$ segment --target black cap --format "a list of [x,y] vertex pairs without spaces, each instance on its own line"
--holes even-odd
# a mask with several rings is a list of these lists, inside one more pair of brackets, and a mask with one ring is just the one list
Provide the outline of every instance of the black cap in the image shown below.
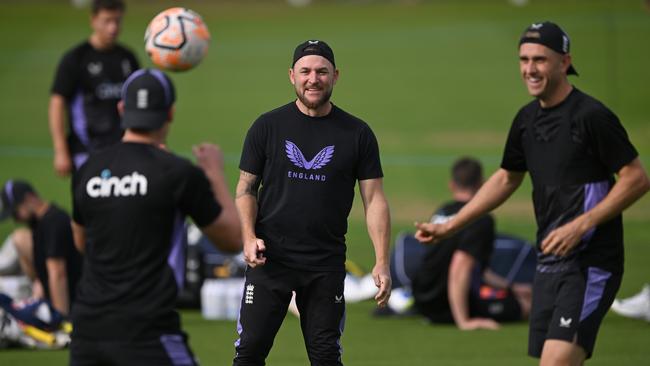
[[161,128],[165,122],[169,119],[169,111],[175,101],[175,90],[173,84],[167,75],[160,71],[155,69],[141,69],[132,73],[123,84],[122,91],[122,99],[124,103],[124,113],[122,117],[122,127],[145,130],[155,130]]
[[14,215],[16,207],[22,203],[27,193],[32,193],[36,194],[36,192],[30,184],[24,181],[18,180],[8,180],[3,186],[0,192],[0,221],[5,219],[10,216]]
[[[566,54],[570,53],[570,37],[556,24],[549,21],[531,24],[524,32],[521,37],[519,42],[519,46],[524,43],[534,43],[543,45],[561,54]],[[570,65],[567,74],[571,74],[578,75],[578,74],[573,65]]]
[[333,50],[330,47],[326,42],[318,40],[309,40],[297,46],[294,52],[293,59],[292,68],[298,60],[303,57],[309,55],[317,55],[321,56],[325,58],[332,63],[333,67],[336,68]]

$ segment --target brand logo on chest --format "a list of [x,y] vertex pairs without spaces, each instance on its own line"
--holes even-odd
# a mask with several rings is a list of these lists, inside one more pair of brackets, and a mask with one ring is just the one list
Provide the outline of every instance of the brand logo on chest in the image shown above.
[[[287,157],[296,167],[310,171],[316,171],[326,166],[332,160],[335,149],[334,145],[327,146],[320,150],[309,162],[296,144],[288,140],[285,140],[285,148]],[[292,179],[296,179],[316,181],[326,181],[326,175],[315,172],[299,172],[288,170],[288,177]]]

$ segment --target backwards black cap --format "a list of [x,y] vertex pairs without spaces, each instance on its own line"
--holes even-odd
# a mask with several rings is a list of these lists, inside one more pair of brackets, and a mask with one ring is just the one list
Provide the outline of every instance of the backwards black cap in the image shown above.
[[160,128],[169,118],[169,111],[175,100],[175,91],[174,86],[170,79],[161,71],[154,69],[141,69],[132,73],[123,84],[122,91],[122,98],[124,102],[124,113],[122,117],[122,124],[123,128],[129,128],[145,130],[155,130]]
[[[546,21],[541,23],[533,23],[525,30],[520,39],[519,46],[520,46],[524,43],[534,43],[543,45],[561,54],[568,54],[570,51],[570,37],[556,24],[550,21]],[[571,74],[578,75],[576,69],[570,64],[567,74]]]
[[336,68],[333,50],[330,47],[326,42],[317,40],[309,40],[297,46],[294,52],[293,59],[292,68],[298,60],[303,57],[309,55],[317,55],[321,56],[325,58],[332,63],[333,67]]
[[3,186],[0,192],[0,221],[5,219],[10,216],[14,215],[16,207],[22,203],[27,193],[32,193],[36,194],[36,192],[30,184],[24,181],[18,180],[8,180]]

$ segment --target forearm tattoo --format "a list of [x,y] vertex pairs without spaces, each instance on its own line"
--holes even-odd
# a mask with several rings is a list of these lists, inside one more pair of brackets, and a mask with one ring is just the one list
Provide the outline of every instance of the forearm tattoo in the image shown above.
[[260,177],[250,173],[242,171],[240,174],[240,184],[238,185],[238,189],[236,193],[236,198],[242,197],[246,195],[250,195],[257,198],[259,187],[261,181]]

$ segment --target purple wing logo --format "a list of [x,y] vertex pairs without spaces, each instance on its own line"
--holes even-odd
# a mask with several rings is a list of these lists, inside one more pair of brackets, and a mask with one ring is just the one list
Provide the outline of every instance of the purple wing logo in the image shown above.
[[288,140],[285,140],[285,145],[287,156],[292,163],[298,167],[308,170],[314,170],[322,168],[330,162],[333,156],[335,145],[327,146],[319,151],[313,159],[309,161],[307,161],[303,154],[296,144]]

